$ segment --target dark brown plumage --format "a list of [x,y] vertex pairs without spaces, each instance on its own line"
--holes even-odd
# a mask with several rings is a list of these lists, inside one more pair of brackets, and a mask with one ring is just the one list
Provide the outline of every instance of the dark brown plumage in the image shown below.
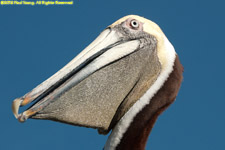
[[162,87],[151,100],[149,104],[144,107],[135,117],[133,121],[126,132],[125,133],[121,141],[116,149],[119,150],[144,150],[147,142],[148,137],[151,131],[158,116],[172,103],[173,103],[178,93],[183,77],[182,75],[183,71],[183,67],[180,62],[178,56],[176,56],[172,73],[169,76],[169,77]]

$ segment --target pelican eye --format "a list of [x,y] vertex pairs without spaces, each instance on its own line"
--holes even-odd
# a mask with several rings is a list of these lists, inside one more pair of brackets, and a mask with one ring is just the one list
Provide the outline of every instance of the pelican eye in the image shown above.
[[133,29],[138,29],[139,27],[139,22],[136,20],[131,20],[130,25]]

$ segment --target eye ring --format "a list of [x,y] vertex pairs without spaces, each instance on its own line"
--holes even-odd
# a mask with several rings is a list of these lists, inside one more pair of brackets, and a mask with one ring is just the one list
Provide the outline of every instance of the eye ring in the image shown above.
[[134,19],[130,21],[130,26],[134,29],[138,29],[139,27],[139,22],[136,20]]

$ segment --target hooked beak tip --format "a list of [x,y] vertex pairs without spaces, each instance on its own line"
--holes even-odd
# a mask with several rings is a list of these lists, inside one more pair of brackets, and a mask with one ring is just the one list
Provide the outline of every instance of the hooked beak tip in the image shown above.
[[23,102],[23,100],[19,98],[18,98],[14,100],[12,104],[12,110],[14,115],[17,120],[20,115],[18,114],[19,108],[20,107],[22,102]]
[[28,118],[36,113],[36,112],[31,110],[27,110],[24,112],[20,114],[19,115],[19,110],[20,106],[24,106],[23,100],[24,101],[22,98],[18,98],[14,100],[12,104],[12,110],[15,117],[19,122],[25,122]]

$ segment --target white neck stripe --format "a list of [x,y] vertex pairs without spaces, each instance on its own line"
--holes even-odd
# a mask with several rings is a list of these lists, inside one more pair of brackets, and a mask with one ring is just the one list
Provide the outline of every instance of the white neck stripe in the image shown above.
[[104,148],[104,150],[115,150],[122,138],[124,133],[126,132],[129,126],[138,112],[139,112],[148,104],[149,104],[151,99],[162,86],[166,80],[169,76],[169,74],[173,71],[173,67],[176,55],[176,53],[173,46],[172,45],[164,35],[164,37],[165,53],[167,57],[166,57],[168,64],[167,62],[166,66],[161,72],[159,76],[155,82],[146,92],[131,108],[127,111],[125,115],[121,118],[112,131],[112,132],[109,137]]

